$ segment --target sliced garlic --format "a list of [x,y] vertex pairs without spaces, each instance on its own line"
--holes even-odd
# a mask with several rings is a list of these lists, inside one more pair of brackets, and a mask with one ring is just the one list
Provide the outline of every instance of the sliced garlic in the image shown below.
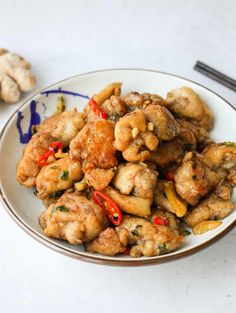
[[150,121],[147,125],[147,129],[150,131],[153,131],[154,129],[154,124],[151,122]]
[[136,127],[132,129],[132,137],[135,138],[137,137],[139,133],[139,129]]

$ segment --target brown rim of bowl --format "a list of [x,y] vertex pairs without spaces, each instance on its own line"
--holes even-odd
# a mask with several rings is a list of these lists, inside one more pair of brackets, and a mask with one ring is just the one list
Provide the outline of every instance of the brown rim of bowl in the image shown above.
[[[167,254],[163,257],[159,258],[153,258],[138,260],[140,259],[132,259],[131,261],[121,260],[108,260],[98,256],[100,255],[88,256],[82,255],[78,253],[73,252],[68,249],[57,244],[52,242],[46,237],[37,233],[34,229],[27,225],[23,220],[18,217],[12,209],[11,206],[5,198],[2,191],[1,186],[0,187],[0,196],[4,207],[11,218],[28,234],[39,242],[52,249],[64,255],[69,256],[73,258],[92,263],[104,265],[121,266],[135,266],[152,265],[164,263],[185,257],[193,254],[207,247],[221,238],[236,226],[236,219],[230,223],[227,228],[212,238],[194,248],[181,252],[177,254]],[[42,92],[58,84],[74,78],[91,74],[99,72],[114,71],[130,70],[137,71],[144,71],[157,73],[179,78],[188,81],[197,85],[209,91],[220,98],[226,103],[236,112],[236,109],[226,100],[221,96],[216,93],[210,89],[192,80],[184,78],[184,77],[160,71],[146,69],[130,68],[117,68],[115,69],[109,69],[93,71],[76,75],[57,82],[39,91],[32,96],[21,104],[10,117],[3,128],[0,135],[0,144],[6,128],[10,122],[19,110],[27,103],[32,99]]]

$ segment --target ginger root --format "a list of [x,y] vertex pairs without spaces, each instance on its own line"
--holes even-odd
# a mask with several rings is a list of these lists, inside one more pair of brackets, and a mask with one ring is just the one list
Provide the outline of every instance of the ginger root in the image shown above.
[[18,101],[22,92],[31,90],[35,86],[36,82],[34,75],[30,72],[31,65],[25,60],[21,57],[0,47],[0,99],[7,103],[14,103]]

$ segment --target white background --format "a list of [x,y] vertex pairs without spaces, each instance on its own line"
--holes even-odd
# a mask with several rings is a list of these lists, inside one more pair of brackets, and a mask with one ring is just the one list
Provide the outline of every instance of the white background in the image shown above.
[[[194,63],[199,59],[235,78],[236,74],[236,2],[232,0],[210,0],[198,1],[176,0],[144,1],[140,0],[128,1],[74,1],[24,0],[20,1],[0,0],[0,45],[25,56],[33,65],[33,69],[38,79],[38,89],[75,74],[98,69],[124,67],[134,67],[161,70],[181,75],[206,85],[223,96],[234,105],[236,104],[234,92],[203,76],[193,70]],[[156,312],[193,312],[231,313],[236,311],[236,229],[208,249],[185,259],[166,264],[147,267],[129,268],[106,267],[84,263],[56,253],[38,243],[20,229],[11,219],[0,204],[0,311],[5,313],[14,312],[26,313],[31,312],[86,312]],[[0,122],[1,128],[19,104],[13,105],[0,104]],[[7,169],[1,169],[7,173]]]

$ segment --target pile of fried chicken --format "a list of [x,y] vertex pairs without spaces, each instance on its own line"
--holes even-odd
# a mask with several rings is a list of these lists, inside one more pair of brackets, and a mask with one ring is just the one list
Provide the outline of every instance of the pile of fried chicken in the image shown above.
[[174,251],[183,244],[186,235],[191,227],[196,235],[219,226],[221,220],[230,214],[233,208],[231,198],[232,190],[236,183],[236,144],[232,142],[216,143],[209,138],[209,132],[213,127],[213,114],[199,96],[190,87],[184,87],[168,92],[166,100],[157,94],[131,92],[121,97],[121,83],[112,83],[90,99],[82,112],[75,110],[66,112],[62,109],[35,127],[36,132],[25,147],[22,157],[18,164],[16,174],[18,182],[28,188],[35,187],[35,195],[42,200],[46,208],[39,218],[39,222],[46,236],[64,240],[74,245],[84,244],[85,251],[112,256],[122,253],[133,257],[156,256]]

